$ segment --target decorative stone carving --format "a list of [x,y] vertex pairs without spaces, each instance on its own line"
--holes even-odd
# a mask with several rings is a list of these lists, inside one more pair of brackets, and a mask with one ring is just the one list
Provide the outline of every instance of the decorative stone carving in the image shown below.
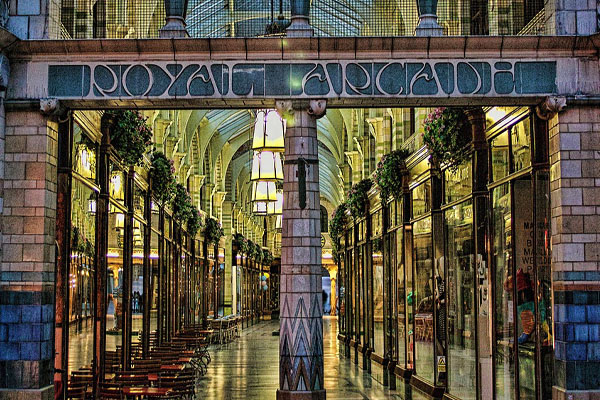
[[280,100],[276,101],[275,107],[278,113],[283,119],[288,119],[294,115],[294,111],[306,111],[310,115],[318,119],[325,115],[326,111],[327,101],[324,99],[319,99],[315,100]]
[[557,96],[549,96],[540,104],[536,108],[536,112],[539,118],[546,120],[550,119],[557,113],[561,111],[566,107],[567,103],[565,97]]
[[10,74],[10,62],[8,58],[3,54],[0,54],[0,91],[5,91],[8,86]]
[[61,117],[65,115],[66,110],[63,106],[60,100],[53,98],[46,98],[44,99],[40,99],[40,112],[44,115],[50,117]]
[[310,100],[309,105],[308,114],[313,116],[318,119],[325,115],[327,102],[324,98],[319,100]]

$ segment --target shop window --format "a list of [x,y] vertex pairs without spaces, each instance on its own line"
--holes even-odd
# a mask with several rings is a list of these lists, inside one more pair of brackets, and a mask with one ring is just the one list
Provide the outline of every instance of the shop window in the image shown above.
[[110,167],[110,173],[109,192],[111,199],[122,203],[124,202],[125,188],[125,179],[123,171],[121,171],[117,165],[111,162]]
[[510,151],[507,130],[491,140],[490,146],[491,156],[492,180],[496,181],[500,180],[509,175],[510,171],[509,156]]
[[382,232],[382,214],[381,209],[372,214],[371,217],[371,225],[372,231],[371,235],[374,236],[380,236]]
[[447,297],[448,365],[448,389],[451,394],[465,400],[476,399],[476,380],[475,301],[473,221],[472,201],[468,200],[445,211],[446,240],[447,282]]
[[472,168],[471,162],[467,162],[460,165],[455,171],[451,169],[446,169],[444,173],[445,179],[445,197],[446,203],[451,203],[466,197],[470,195],[472,191],[472,176],[471,172]]
[[434,324],[433,311],[435,300],[433,281],[433,262],[432,229],[431,231],[432,220],[430,216],[413,223],[414,243],[414,252],[413,250],[415,273],[415,290],[413,294],[415,307],[414,326],[415,331],[416,371],[417,375],[428,380],[432,383],[434,382]]
[[134,196],[133,200],[134,210],[135,215],[139,216],[139,217],[144,219],[145,213],[146,192],[141,189],[138,185],[135,185],[134,190]]
[[73,142],[72,159],[74,172],[82,177],[96,182],[97,170],[97,148],[94,142],[86,136],[84,132],[77,123],[73,123]]
[[382,248],[383,244],[381,238],[377,238],[372,241],[372,258],[373,280],[373,296],[368,297],[373,300],[373,314],[374,352],[384,357],[384,329],[383,278],[383,257]]
[[327,210],[322,204],[320,207],[320,218],[321,228],[321,232],[328,232],[328,215]]
[[427,213],[431,210],[431,184],[428,180],[413,189],[412,194],[412,205],[413,219],[423,215]]
[[513,157],[513,171],[517,172],[530,166],[531,164],[531,121],[529,117],[512,126],[510,130],[511,134],[511,141]]
[[405,284],[404,248],[403,235],[403,229],[397,229],[395,236],[395,242],[396,252],[395,258],[396,266],[396,291],[398,322],[397,335],[398,351],[397,358],[399,367],[406,367],[406,344],[407,332],[406,328],[407,308]]

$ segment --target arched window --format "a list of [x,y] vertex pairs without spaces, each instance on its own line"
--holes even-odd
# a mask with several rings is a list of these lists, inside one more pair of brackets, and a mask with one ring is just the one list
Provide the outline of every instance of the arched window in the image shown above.
[[322,204],[320,207],[321,232],[328,232],[328,217],[327,210]]

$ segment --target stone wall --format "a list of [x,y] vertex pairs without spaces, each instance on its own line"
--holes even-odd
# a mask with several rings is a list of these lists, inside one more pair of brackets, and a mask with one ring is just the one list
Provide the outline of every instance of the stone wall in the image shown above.
[[21,39],[55,39],[60,38],[60,0],[10,0],[9,19],[7,25],[7,29]]
[[554,302],[555,358],[554,399],[588,399],[589,394],[578,391],[599,391],[600,382],[600,107],[567,106],[565,110],[550,120],[551,203],[552,211],[552,259]]
[[547,24],[546,34],[557,35],[590,35],[599,31],[600,21],[599,22],[600,5],[600,1],[596,0],[546,0],[545,5],[545,9]]
[[19,398],[52,398],[53,364],[54,347],[53,338],[55,250],[55,226],[57,179],[57,124],[48,122],[39,111],[6,113],[4,204],[2,219],[2,234],[0,274],[0,399],[15,389],[34,389],[21,393]]

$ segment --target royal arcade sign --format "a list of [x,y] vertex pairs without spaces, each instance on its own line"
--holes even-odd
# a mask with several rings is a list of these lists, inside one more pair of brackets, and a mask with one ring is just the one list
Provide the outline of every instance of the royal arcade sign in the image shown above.
[[416,60],[360,62],[354,61],[278,62],[246,62],[224,61],[198,62],[158,62],[110,63],[96,62],[72,64],[48,63],[48,96],[53,98],[98,100],[127,99],[260,98],[334,98],[395,97],[399,98],[424,97],[510,97],[548,95],[556,93],[556,81],[557,69],[556,61],[485,60]]

